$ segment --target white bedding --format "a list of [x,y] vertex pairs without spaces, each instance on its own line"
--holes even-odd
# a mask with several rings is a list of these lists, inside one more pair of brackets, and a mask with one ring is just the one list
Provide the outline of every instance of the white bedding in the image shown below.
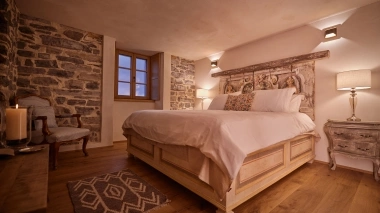
[[249,153],[309,131],[314,130],[315,125],[311,119],[306,114],[300,113],[270,112],[236,111],[210,110],[186,110],[180,111],[158,110],[144,110],[132,113],[125,121],[122,127],[124,129],[131,128],[145,138],[161,143],[179,145],[185,145],[199,148],[202,153],[213,161],[231,180],[235,179],[242,164],[244,159]]

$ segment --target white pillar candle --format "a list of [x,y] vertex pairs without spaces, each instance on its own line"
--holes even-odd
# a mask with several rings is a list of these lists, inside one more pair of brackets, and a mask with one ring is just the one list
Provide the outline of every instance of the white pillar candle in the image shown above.
[[16,105],[16,108],[6,108],[6,140],[17,140],[27,138],[27,109],[25,108],[18,108],[18,105]]

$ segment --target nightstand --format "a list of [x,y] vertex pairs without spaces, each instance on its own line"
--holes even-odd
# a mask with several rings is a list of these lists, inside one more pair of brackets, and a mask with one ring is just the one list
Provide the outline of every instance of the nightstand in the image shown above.
[[348,156],[353,158],[367,159],[373,161],[373,174],[376,181],[379,181],[379,173],[378,175],[380,160],[380,122],[363,122],[347,121],[329,120],[324,126],[324,131],[327,137],[329,142],[329,146],[328,150],[330,159],[330,168],[335,171],[336,165],[335,155],[336,153]]
[[49,160],[49,145],[38,145],[37,148],[46,147],[42,150],[29,153],[17,154],[14,156],[0,159],[0,178],[1,182],[0,193],[0,212],[47,212],[48,192],[48,182]]

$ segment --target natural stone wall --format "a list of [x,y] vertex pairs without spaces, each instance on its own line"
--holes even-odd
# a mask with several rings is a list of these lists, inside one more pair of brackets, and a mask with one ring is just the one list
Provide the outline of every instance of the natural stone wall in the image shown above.
[[170,109],[173,110],[189,109],[193,109],[195,104],[195,83],[194,79],[195,75],[195,64],[193,60],[189,60],[175,56],[171,56],[171,84],[170,105]]
[[[34,94],[50,98],[57,114],[80,113],[82,116],[83,127],[88,128],[92,131],[90,141],[96,142],[100,142],[101,120],[101,99],[102,77],[102,49],[103,37],[100,35],[84,31],[41,19],[21,14],[19,18],[17,49],[18,65],[17,88],[17,95]],[[76,122],[74,119],[69,121],[65,120],[61,121],[56,121],[60,124],[75,126]]]
[[17,37],[17,33],[19,13],[14,0],[0,0],[0,87],[1,91],[4,95],[7,101],[13,95],[16,90],[16,80],[17,74],[16,59],[17,45],[16,47]]

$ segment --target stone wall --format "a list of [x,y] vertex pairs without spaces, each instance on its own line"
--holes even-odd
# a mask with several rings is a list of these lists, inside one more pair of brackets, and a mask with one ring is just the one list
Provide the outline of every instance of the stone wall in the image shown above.
[[[90,141],[96,142],[100,142],[101,112],[102,65],[102,51],[103,37],[100,35],[76,29],[49,21],[20,14],[19,20],[17,46],[17,62],[18,66],[17,87],[17,95],[34,94],[49,98],[58,114],[78,113],[82,114],[83,127],[88,128],[92,131]],[[58,123],[73,126],[77,125],[75,119],[69,120],[57,121]]]
[[16,90],[16,79],[17,75],[16,56],[17,48],[16,44],[17,40],[17,33],[19,13],[14,0],[0,0],[0,87],[1,91],[4,95],[7,101],[13,95]]
[[195,104],[195,83],[194,79],[195,75],[195,64],[193,60],[189,60],[176,56],[171,56],[171,82],[170,105],[170,110],[193,109]]

